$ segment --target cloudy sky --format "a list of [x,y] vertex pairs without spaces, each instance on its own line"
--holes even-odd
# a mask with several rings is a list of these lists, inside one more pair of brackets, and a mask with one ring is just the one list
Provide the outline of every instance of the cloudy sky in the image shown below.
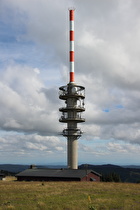
[[75,77],[77,84],[85,86],[86,90],[86,111],[84,115],[86,122],[80,125],[85,134],[79,139],[79,163],[105,164],[107,163],[124,165],[125,164],[140,164],[140,71],[140,2],[136,0],[45,0],[0,0],[0,163],[43,164],[61,163],[66,164],[67,160],[66,156],[67,150],[66,139],[59,134],[66,125],[59,123],[60,112],[57,110],[64,105],[63,101],[59,100],[59,86],[66,85],[69,81],[68,75],[69,69],[69,15],[68,8],[75,7]]

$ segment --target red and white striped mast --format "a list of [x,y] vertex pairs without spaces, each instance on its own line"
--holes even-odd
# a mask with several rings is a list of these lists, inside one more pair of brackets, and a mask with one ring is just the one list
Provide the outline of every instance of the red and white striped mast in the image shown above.
[[70,29],[70,36],[69,34],[70,42],[70,53],[69,57],[70,61],[69,59],[70,63],[70,83],[71,83],[75,82],[74,67],[74,9],[70,9],[69,12]]

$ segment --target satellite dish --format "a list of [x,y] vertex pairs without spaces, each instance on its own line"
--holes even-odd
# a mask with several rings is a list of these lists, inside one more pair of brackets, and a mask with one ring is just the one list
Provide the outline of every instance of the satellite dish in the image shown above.
[[76,93],[77,91],[77,87],[72,87],[72,93]]

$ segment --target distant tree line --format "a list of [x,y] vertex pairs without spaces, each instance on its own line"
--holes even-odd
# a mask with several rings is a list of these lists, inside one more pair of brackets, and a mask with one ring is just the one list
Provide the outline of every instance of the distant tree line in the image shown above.
[[5,170],[0,170],[0,173],[5,175],[6,176],[13,176],[17,173],[7,171]]
[[111,173],[102,175],[102,181],[105,182],[121,182],[121,180],[120,175],[114,172]]

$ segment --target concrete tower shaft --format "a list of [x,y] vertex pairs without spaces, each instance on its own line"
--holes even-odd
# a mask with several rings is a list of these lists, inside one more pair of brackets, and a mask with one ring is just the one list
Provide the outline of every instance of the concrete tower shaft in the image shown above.
[[63,86],[59,88],[60,92],[59,93],[59,98],[66,101],[65,102],[66,106],[64,107],[62,107],[58,110],[63,113],[62,114],[61,118],[59,120],[60,122],[67,123],[67,128],[64,129],[62,135],[66,137],[67,137],[67,154],[68,168],[75,169],[79,168],[78,167],[78,161],[77,163],[78,158],[78,154],[77,152],[78,148],[78,144],[77,140],[81,137],[82,133],[81,129],[77,127],[77,124],[80,123],[85,122],[85,120],[82,116],[82,112],[86,111],[85,110],[84,100],[85,96],[85,88],[82,86],[77,85],[74,83],[70,83],[66,86]]
[[67,156],[68,168],[73,169],[77,169],[78,167],[78,142],[77,140],[81,137],[82,133],[81,129],[77,127],[77,124],[80,123],[85,122],[85,119],[81,116],[85,109],[84,101],[85,97],[85,88],[82,86],[78,85],[75,83],[74,66],[74,10],[70,10],[69,12],[70,22],[70,78],[69,83],[65,86],[61,86],[59,89],[59,97],[60,99],[65,101],[65,107],[62,107],[58,110],[63,113],[62,114],[61,118],[58,120],[63,123],[67,123],[67,128],[64,129],[62,133],[63,136],[67,137]]

